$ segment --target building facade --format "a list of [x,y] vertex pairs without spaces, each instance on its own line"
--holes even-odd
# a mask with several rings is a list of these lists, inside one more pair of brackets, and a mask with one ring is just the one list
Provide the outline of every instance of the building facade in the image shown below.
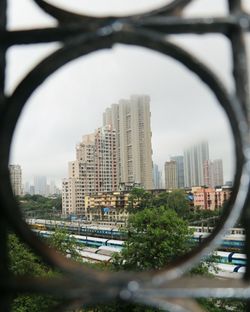
[[97,193],[89,196],[85,196],[85,215],[88,221],[94,221],[99,220],[106,221],[117,221],[126,222],[128,218],[128,213],[127,209],[128,203],[129,193],[125,192],[103,192],[101,193]]
[[162,187],[162,174],[160,170],[159,169],[158,165],[154,164],[153,165],[153,188],[156,189],[161,189]]
[[47,177],[45,176],[35,176],[34,179],[34,193],[39,195],[46,196],[47,196]]
[[85,208],[84,199],[85,195],[91,195],[100,192],[111,192],[117,190],[118,186],[116,152],[116,134],[110,125],[96,129],[95,133],[83,136],[81,143],[76,146],[76,160],[69,162],[68,167],[68,178],[63,180],[62,187],[62,211],[63,215],[73,214],[82,215],[85,213]]
[[212,161],[208,160],[204,162],[203,173],[204,171],[204,185],[207,186],[212,187],[216,187],[224,185],[223,170],[223,163],[221,159],[217,159]]
[[177,188],[184,188],[184,159],[182,155],[177,155],[179,156],[174,156],[169,159],[172,160],[176,162],[177,170]]
[[184,181],[185,187],[202,186],[204,185],[204,162],[209,160],[209,149],[208,142],[202,142],[200,143],[192,146],[184,150]]
[[216,186],[220,186],[224,185],[223,167],[223,164],[222,159],[215,159],[217,160],[213,160],[213,185]]
[[22,178],[22,173],[21,166],[19,165],[9,165],[9,169],[10,177],[12,188],[14,195],[19,196],[23,195]]
[[150,97],[146,95],[133,95],[128,99],[121,99],[118,104],[114,104],[109,108],[106,109],[103,115],[103,122],[104,126],[111,125],[114,130],[116,130],[117,136],[117,155],[118,165],[119,183],[134,183],[141,184],[146,189],[153,189],[153,177],[152,172],[153,168],[152,157],[151,130],[150,120],[151,116],[150,109]]
[[225,187],[214,188],[208,187],[193,187],[192,190],[194,201],[194,207],[199,209],[206,210],[214,210],[223,207],[230,197],[232,192],[232,188],[223,186]]
[[165,188],[168,189],[176,189],[178,188],[177,177],[177,165],[176,161],[172,160],[165,162],[164,169],[165,167]]

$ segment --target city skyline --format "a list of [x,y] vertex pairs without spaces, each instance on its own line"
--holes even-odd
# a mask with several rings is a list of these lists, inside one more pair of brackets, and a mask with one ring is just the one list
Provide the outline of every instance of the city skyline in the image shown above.
[[[101,118],[100,114],[105,108],[116,102],[120,98],[126,98],[131,94],[149,94],[151,98],[152,128],[153,161],[163,170],[164,161],[172,155],[180,155],[184,147],[203,139],[208,140],[211,148],[211,159],[223,159],[224,166],[225,180],[231,180],[233,176],[233,151],[228,124],[221,109],[217,104],[214,98],[197,78],[191,74],[176,62],[158,53],[137,47],[129,47],[122,45],[116,45],[113,49],[94,53],[84,58],[77,60],[62,68],[44,83],[28,102],[18,124],[12,148],[10,163],[20,163],[24,173],[24,180],[30,180],[35,175],[44,175],[54,177],[57,181],[66,176],[65,161],[74,157],[73,149],[75,142],[79,142],[82,135],[89,132],[100,125]],[[224,80],[227,88],[233,86],[228,79],[231,69],[227,41],[211,35],[204,38],[189,36],[189,44],[184,36],[173,39],[191,51],[201,59]],[[8,53],[8,58],[10,65],[7,70],[8,80],[6,89],[10,93],[22,76],[42,58],[58,46],[50,44],[48,48],[41,44],[35,47],[36,54],[31,46],[25,48],[21,46],[12,48]],[[17,11],[11,13],[11,6],[10,2],[9,24],[12,29],[21,24],[26,25],[31,22],[40,23],[52,22],[33,5],[28,6],[28,1],[20,1],[23,13],[18,15]],[[199,3],[192,5],[188,10],[189,14],[198,14],[201,10],[211,14],[209,1],[205,1],[202,9]],[[26,18],[26,10],[29,16],[36,16],[35,21]],[[223,10],[221,4],[216,7],[220,15]],[[211,57],[208,61],[206,56],[208,52]],[[69,81],[68,77],[74,77],[73,82]],[[32,9],[35,13],[31,14]]]

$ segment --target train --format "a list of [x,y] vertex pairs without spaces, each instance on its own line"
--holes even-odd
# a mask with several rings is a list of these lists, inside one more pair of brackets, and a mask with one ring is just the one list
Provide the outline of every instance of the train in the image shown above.
[[106,246],[102,245],[97,248],[90,247],[86,247],[82,249],[78,250],[79,255],[83,258],[84,261],[91,262],[105,262],[103,263],[111,262],[112,260],[112,255],[120,252],[120,250],[114,247],[110,246]]
[[211,266],[210,271],[210,273],[221,278],[225,278],[236,279],[242,278],[242,276],[245,272],[246,267],[241,265],[235,265],[220,263],[213,263],[213,266]]
[[246,255],[244,254],[232,252],[217,251],[214,253],[214,257],[219,263],[232,264],[243,266],[247,265],[246,264]]
[[[193,230],[193,232],[198,233],[210,233],[210,235],[213,231],[214,227],[204,226],[189,226],[189,229]],[[245,229],[243,228],[230,228],[229,230],[228,228],[226,235],[245,235]]]
[[[68,232],[75,235],[97,237],[106,239],[125,240],[128,238],[129,233],[124,230],[117,227],[100,225],[98,224],[88,224],[73,222],[52,221],[48,220],[40,219],[30,219],[29,223],[32,229],[53,231],[57,228],[63,228]],[[245,230],[241,228],[232,228],[227,231],[227,235],[223,239],[220,249],[223,251],[240,252],[244,249],[245,241]],[[205,238],[213,231],[213,227],[204,227],[190,226],[189,228],[193,231],[192,240],[193,243],[198,244]]]
[[[124,243],[125,242],[121,240],[109,239],[104,238],[87,236],[70,234],[71,237],[75,238],[76,242],[80,244],[85,244],[83,245],[93,247],[108,246],[113,247],[119,249],[117,250],[121,250],[123,246]],[[53,231],[35,230],[34,230],[38,235],[45,238],[51,236],[53,233]]]
[[94,224],[89,224],[73,222],[69,222],[39,219],[28,219],[28,223],[32,229],[39,230],[45,230],[52,231],[58,228],[64,229],[68,232],[73,234],[82,235],[86,235],[98,237],[124,240],[128,238],[127,237],[128,233],[119,226],[119,228],[116,226]]
[[[241,252],[244,250],[245,242],[245,235],[241,234],[230,234],[232,235],[228,235],[224,236],[224,237],[219,248],[220,250],[225,251],[237,252]],[[202,242],[202,240],[206,238],[210,233],[206,233],[194,232],[192,236],[192,241],[197,244],[201,242]]]

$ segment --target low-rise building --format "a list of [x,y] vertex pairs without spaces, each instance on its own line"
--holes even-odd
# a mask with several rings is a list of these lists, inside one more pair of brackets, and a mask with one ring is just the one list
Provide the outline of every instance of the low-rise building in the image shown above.
[[224,205],[229,199],[232,191],[231,187],[223,186],[219,188],[199,187],[193,187],[192,190],[193,197],[194,203],[194,207],[199,209],[210,210],[214,210],[224,206]]
[[104,193],[98,193],[93,195],[89,195],[85,196],[85,217],[90,221],[100,220],[117,221],[127,221],[128,217],[128,210],[127,212],[129,193],[125,192],[106,192]]

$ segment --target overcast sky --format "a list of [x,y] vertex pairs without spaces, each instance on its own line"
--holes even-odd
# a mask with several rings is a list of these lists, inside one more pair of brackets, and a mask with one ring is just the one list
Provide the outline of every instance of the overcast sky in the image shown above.
[[[81,139],[82,135],[90,133],[102,125],[102,113],[107,107],[123,98],[129,98],[131,94],[147,94],[151,97],[153,161],[163,168],[163,164],[171,156],[182,154],[184,148],[202,139],[209,140],[210,159],[223,158],[225,180],[231,180],[234,172],[234,157],[230,129],[224,113],[211,92],[190,72],[177,62],[160,54],[143,48],[116,44],[112,50],[99,51],[66,65],[49,78],[33,95],[27,103],[17,126],[13,142],[10,163],[17,163],[22,166],[24,181],[31,181],[34,175],[46,175],[60,183],[61,179],[67,176],[67,163],[75,158],[75,146]],[[232,90],[230,49],[228,41],[223,37],[217,35],[197,36],[190,35],[171,38],[196,55],[219,75],[228,89]],[[7,82],[7,92],[11,93],[18,83],[32,67],[58,47],[56,44],[24,46],[11,48],[8,53]],[[164,0],[143,0],[136,2],[132,0],[91,0],[79,1],[55,0],[50,2],[76,12],[86,12],[97,15],[110,13],[123,14],[151,7],[155,4],[163,4]],[[16,29],[34,27],[55,26],[55,21],[46,15],[29,0],[11,0],[9,7],[9,29]],[[215,2],[208,0],[196,0],[189,8],[185,14],[189,16],[220,16],[226,13],[226,1],[220,0]]]

